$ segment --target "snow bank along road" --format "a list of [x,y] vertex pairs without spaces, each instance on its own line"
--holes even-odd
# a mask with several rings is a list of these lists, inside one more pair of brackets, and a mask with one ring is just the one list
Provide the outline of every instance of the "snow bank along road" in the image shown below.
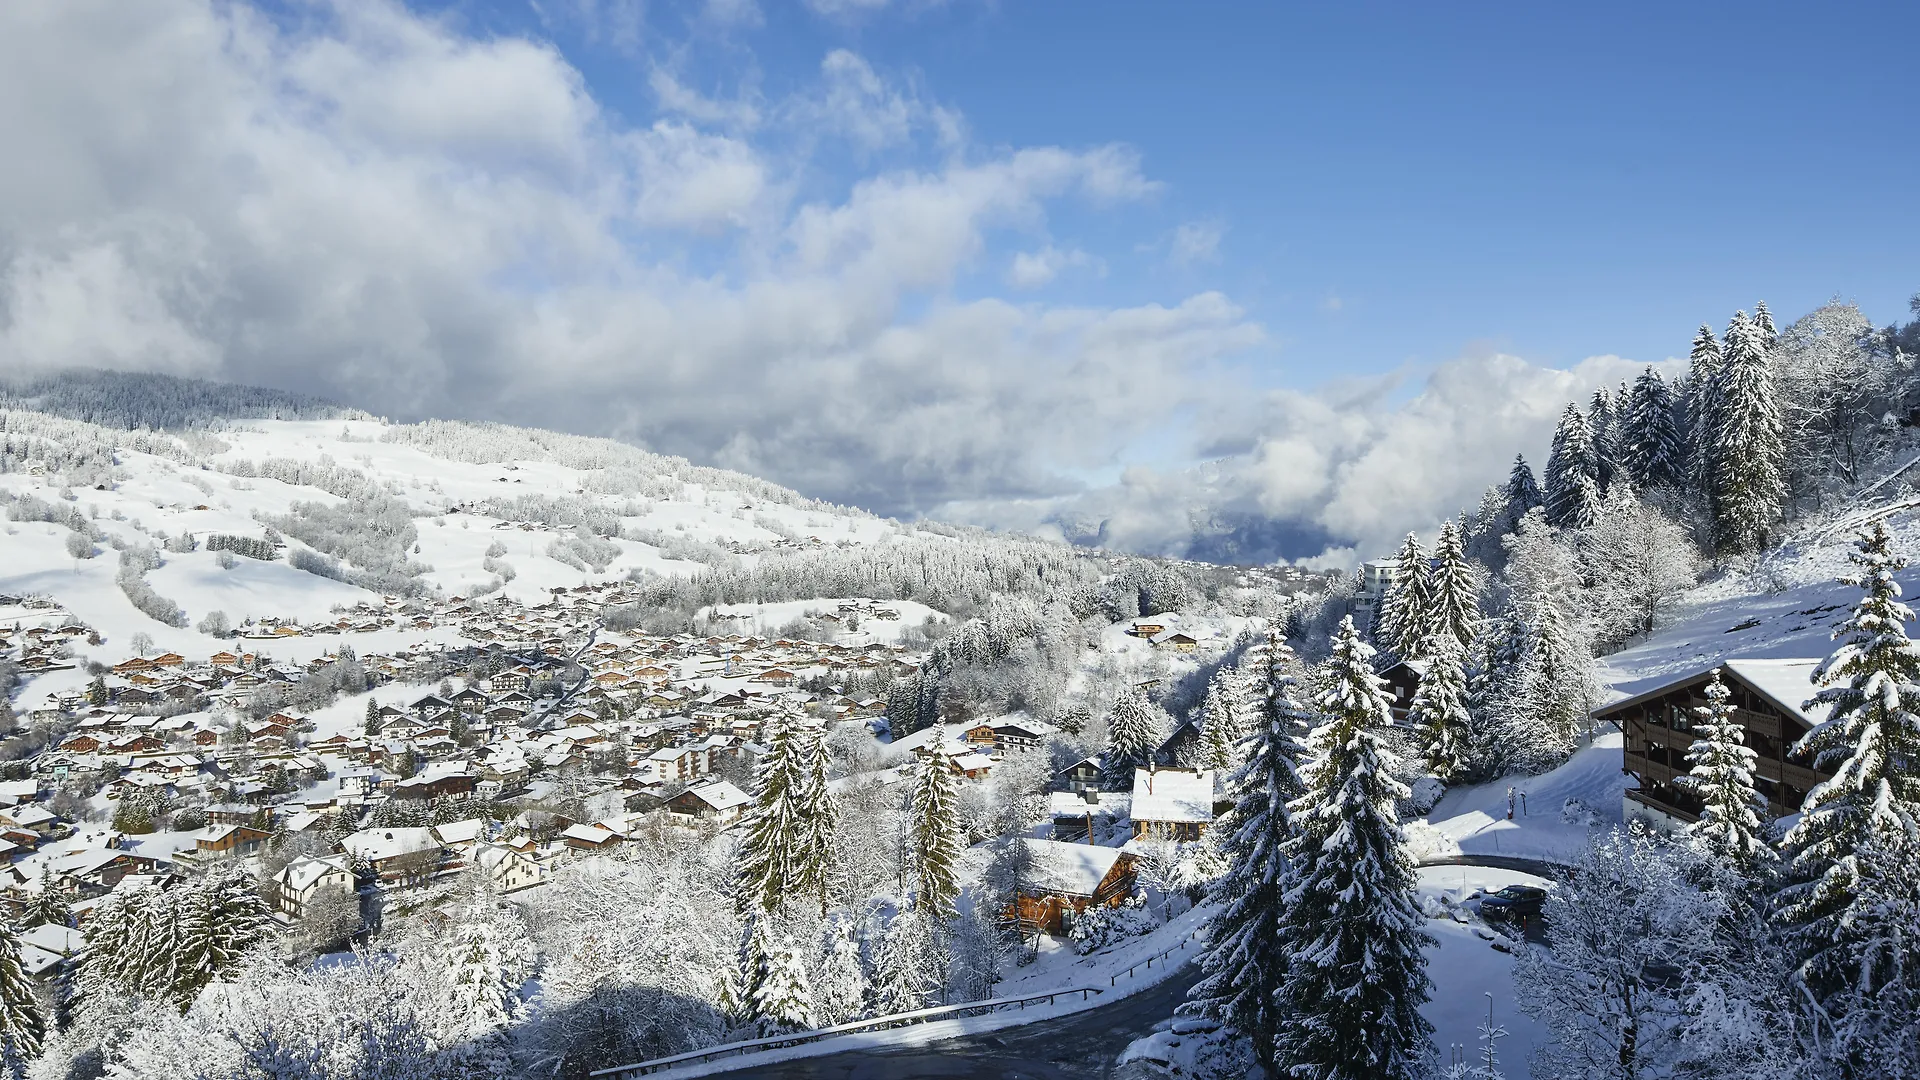
[[1099,1007],[1057,1018],[985,1033],[950,1037],[927,1045],[853,1051],[763,1064],[707,1076],[772,1080],[915,1080],[919,1078],[991,1078],[995,1080],[1106,1080],[1114,1075],[1116,1058],[1129,1042],[1148,1033],[1154,1024],[1169,1017],[1199,976],[1197,965],[1187,964],[1166,980]]

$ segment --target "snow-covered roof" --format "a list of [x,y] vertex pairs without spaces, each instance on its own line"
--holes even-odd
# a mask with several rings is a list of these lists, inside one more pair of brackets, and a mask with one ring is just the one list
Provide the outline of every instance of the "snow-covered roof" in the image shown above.
[[600,825],[575,824],[570,826],[560,834],[565,839],[575,840],[595,845],[603,844],[614,838],[615,834],[612,830]]
[[310,889],[318,882],[330,874],[344,873],[351,877],[351,872],[348,866],[348,856],[342,853],[321,857],[308,856],[295,859],[284,867],[280,876],[282,886],[299,894]]
[[442,842],[449,845],[476,842],[480,837],[487,824],[481,819],[476,818],[442,824],[432,827]]
[[1091,896],[1123,854],[1118,848],[1027,838],[1022,841],[1027,848],[1030,863],[1022,881],[1023,891],[1068,896]]
[[1811,726],[1825,719],[1822,710],[1808,709],[1803,705],[1819,688],[1812,684],[1811,675],[1821,658],[1762,658],[1758,659],[1732,659],[1688,670],[1683,673],[1641,680],[1619,687],[1628,695],[1596,710],[1596,714],[1607,714],[1663,693],[1676,686],[1704,678],[1713,671],[1723,667],[1740,681],[1750,686],[1784,712],[1797,716]]
[[341,839],[341,845],[346,851],[371,861],[396,857],[417,852],[437,849],[442,845],[429,827],[397,827],[388,829],[369,829],[357,831]]
[[749,796],[726,780],[717,780],[688,788],[685,793],[694,796],[716,810],[723,811],[747,804],[750,800]]
[[1162,769],[1136,769],[1133,786],[1131,816],[1137,821],[1208,823],[1213,820],[1214,780],[1212,770]]

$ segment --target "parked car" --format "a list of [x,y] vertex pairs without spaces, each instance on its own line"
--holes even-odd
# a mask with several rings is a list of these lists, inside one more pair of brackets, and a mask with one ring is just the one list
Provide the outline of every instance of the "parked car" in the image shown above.
[[1532,919],[1539,917],[1546,894],[1544,890],[1533,886],[1513,884],[1481,897],[1479,910],[1483,917]]

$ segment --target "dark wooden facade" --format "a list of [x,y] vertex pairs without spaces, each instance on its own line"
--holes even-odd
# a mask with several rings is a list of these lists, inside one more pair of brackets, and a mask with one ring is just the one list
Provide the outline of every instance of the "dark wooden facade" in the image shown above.
[[1063,891],[1026,887],[1016,890],[1012,914],[1017,925],[1027,930],[1037,929],[1053,935],[1065,934],[1068,929],[1067,916],[1069,912],[1079,914],[1091,906],[1117,906],[1133,893],[1137,880],[1137,873],[1133,857],[1123,853],[1091,895],[1070,895]]
[[[1623,732],[1623,770],[1638,781],[1638,789],[1625,793],[1628,800],[1685,822],[1696,820],[1701,807],[1699,798],[1674,781],[1689,772],[1686,755],[1695,738],[1691,730],[1699,715],[1693,710],[1706,706],[1705,690],[1713,674],[1711,669],[1674,681],[1596,711],[1595,718],[1615,723]],[[1740,672],[1741,661],[1720,669],[1748,747],[1756,751],[1755,783],[1774,818],[1797,812],[1809,791],[1832,775],[1815,769],[1805,756],[1792,753],[1791,747],[1809,730],[1808,718],[1794,705],[1769,692]],[[1801,667],[1810,671],[1815,661],[1756,661],[1751,666],[1772,665],[1775,672]],[[1816,688],[1809,685],[1803,697],[1810,697]]]

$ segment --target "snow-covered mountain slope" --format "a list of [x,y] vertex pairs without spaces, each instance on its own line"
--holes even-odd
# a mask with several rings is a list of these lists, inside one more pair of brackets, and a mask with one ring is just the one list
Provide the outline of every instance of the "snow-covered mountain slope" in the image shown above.
[[[1833,651],[1832,633],[1861,595],[1858,588],[1839,583],[1851,568],[1847,558],[1857,534],[1846,526],[1860,514],[1810,529],[1765,557],[1752,570],[1727,574],[1689,591],[1671,621],[1649,638],[1604,658],[1604,677],[1618,696],[1629,696],[1650,685],[1731,659],[1822,657]],[[1920,552],[1920,510],[1905,508],[1888,513],[1884,519],[1898,552]],[[1920,589],[1920,565],[1896,575],[1909,599]]]
[[[439,422],[402,426],[371,419],[221,421],[179,433],[129,431],[21,409],[0,409],[1,595],[50,595],[75,616],[108,637],[147,632],[159,647],[204,652],[206,640],[190,628],[217,610],[236,626],[252,618],[306,620],[403,589],[448,596],[497,591],[524,603],[542,601],[552,590],[624,577],[632,570],[686,577],[713,565],[749,569],[769,555],[869,548],[890,543],[953,543],[946,529],[904,526],[857,510],[817,502],[752,477],[699,467],[614,442],[492,425]],[[139,611],[123,585],[122,559],[114,549],[155,550],[161,563],[143,574],[152,591],[184,612],[184,626],[169,626]],[[277,543],[267,560],[208,549],[214,536]]]

